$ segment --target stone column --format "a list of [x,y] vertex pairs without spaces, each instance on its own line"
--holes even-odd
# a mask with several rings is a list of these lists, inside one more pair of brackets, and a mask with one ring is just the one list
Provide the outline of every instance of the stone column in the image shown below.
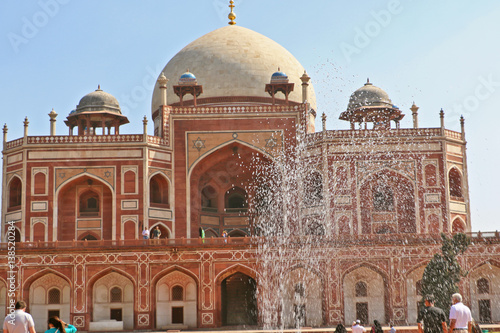
[[308,87],[310,79],[305,70],[304,73],[301,77],[302,85],[302,101],[303,103],[307,101],[308,97]]
[[56,134],[56,118],[58,115],[53,108],[52,111],[48,114],[50,118],[50,134],[51,136],[55,136]]
[[412,111],[413,121],[413,128],[418,128],[418,111],[419,107],[415,105],[415,102],[413,102],[413,104],[410,109]]

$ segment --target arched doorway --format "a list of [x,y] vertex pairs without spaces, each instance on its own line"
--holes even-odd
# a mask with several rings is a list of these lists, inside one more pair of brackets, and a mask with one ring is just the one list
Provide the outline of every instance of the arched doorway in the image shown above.
[[30,300],[29,308],[35,322],[36,323],[46,323],[50,316],[57,316],[66,321],[70,320],[70,299],[71,295],[69,282],[57,275],[52,273],[49,273],[39,278],[32,283],[29,288]]
[[302,327],[307,326],[314,327],[318,327],[322,325],[324,316],[323,309],[323,285],[320,277],[308,270],[303,268],[296,268],[288,274],[287,279],[283,282],[284,296],[283,313],[282,317],[286,327]]
[[357,268],[345,275],[343,282],[344,304],[344,312],[345,322],[348,323],[360,318],[362,325],[367,325],[377,319],[381,323],[386,323],[388,314],[386,310],[386,285],[383,276],[375,270],[363,266]]
[[156,286],[156,329],[181,328],[197,328],[197,292],[196,281],[188,275],[178,271],[173,271],[160,279]]
[[134,285],[127,277],[115,272],[111,272],[97,280],[93,286],[92,292],[93,304],[93,315],[92,322],[96,322],[110,320],[123,321],[123,329],[130,330],[134,328]]
[[224,279],[221,284],[221,304],[222,326],[249,325],[256,325],[258,312],[257,308],[256,293],[256,283],[254,279],[242,273],[238,272]]

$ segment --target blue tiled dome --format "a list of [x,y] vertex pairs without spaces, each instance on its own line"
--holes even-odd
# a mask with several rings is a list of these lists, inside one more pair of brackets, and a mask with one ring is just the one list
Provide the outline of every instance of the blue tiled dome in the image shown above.
[[271,77],[271,83],[288,83],[288,76],[278,68],[278,71],[273,73]]
[[194,74],[190,72],[185,72],[187,73],[183,73],[180,78],[181,79],[196,79],[196,78]]
[[272,78],[288,78],[288,76],[284,73],[280,71],[278,71],[272,74]]
[[187,84],[196,84],[197,82],[196,76],[188,70],[188,71],[184,73],[180,76],[178,84],[179,83],[180,85]]

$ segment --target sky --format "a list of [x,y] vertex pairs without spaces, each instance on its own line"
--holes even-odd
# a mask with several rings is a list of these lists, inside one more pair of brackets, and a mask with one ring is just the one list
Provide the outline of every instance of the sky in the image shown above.
[[[497,133],[497,110],[500,103],[500,2],[492,0],[474,2],[465,0],[361,0],[357,1],[289,0],[235,0],[236,23],[265,35],[289,50],[307,70],[316,93],[318,112],[327,114],[327,129],[348,129],[349,123],[338,120],[339,114],[345,110],[351,93],[362,86],[367,79],[387,92],[392,100],[406,115],[401,124],[402,129],[412,127],[410,107],[413,101],[419,106],[419,127],[439,127],[439,109],[445,110],[445,128],[460,131],[459,116],[464,115],[473,231],[492,231],[500,229],[496,208],[500,203],[500,177],[496,177],[496,168],[500,161],[500,137]],[[0,5],[0,122],[8,125],[8,141],[22,137],[24,117],[29,119],[29,135],[49,135],[49,112],[53,109],[58,113],[57,134],[67,135],[68,131],[63,121],[84,95],[95,90],[97,85],[117,98],[130,123],[121,127],[120,134],[142,133],[142,120],[145,115],[151,120],[151,99],[155,80],[166,63],[187,44],[209,32],[226,25],[229,1],[221,0],[162,1],[98,0],[1,0]],[[321,130],[321,117],[317,117],[316,129]]]

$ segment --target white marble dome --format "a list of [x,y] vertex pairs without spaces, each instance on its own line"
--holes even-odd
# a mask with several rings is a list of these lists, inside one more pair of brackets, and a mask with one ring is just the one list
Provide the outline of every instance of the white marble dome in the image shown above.
[[[302,89],[300,77],[304,74],[304,68],[291,53],[274,41],[258,33],[243,27],[234,25],[220,28],[201,37],[186,46],[169,61],[162,71],[169,80],[167,84],[167,103],[172,104],[180,101],[179,97],[174,94],[172,86],[176,84],[180,76],[187,71],[195,74],[199,85],[203,85],[203,94],[197,98],[245,96],[269,98],[269,94],[265,92],[265,85],[269,83],[271,76],[278,68],[287,74],[290,83],[295,83],[294,90],[289,96],[289,101],[302,103]],[[156,110],[162,102],[158,83],[156,83],[153,94],[152,103],[152,111]],[[316,109],[316,100],[314,90],[310,83],[308,94],[308,101],[313,109]],[[277,98],[284,99],[282,95],[278,93]],[[188,100],[192,97],[188,95],[183,99]]]

